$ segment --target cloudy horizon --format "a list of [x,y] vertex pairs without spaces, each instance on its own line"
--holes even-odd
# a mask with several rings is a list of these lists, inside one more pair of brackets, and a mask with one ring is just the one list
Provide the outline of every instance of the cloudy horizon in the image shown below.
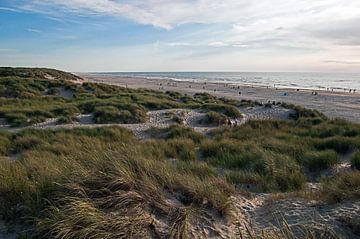
[[280,72],[360,72],[360,2],[353,0],[277,0],[273,1],[263,0],[253,1],[245,0],[115,0],[5,0],[0,2],[0,66],[43,66],[78,72],[85,71],[227,71]]

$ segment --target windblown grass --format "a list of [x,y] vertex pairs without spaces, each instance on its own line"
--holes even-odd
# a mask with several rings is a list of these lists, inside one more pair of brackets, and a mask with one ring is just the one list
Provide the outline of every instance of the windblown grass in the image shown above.
[[328,179],[324,179],[323,183],[323,187],[321,193],[322,196],[326,201],[335,203],[340,202],[346,200],[352,200],[360,198],[360,172],[356,170],[357,171],[348,172]]
[[174,220],[174,226],[168,231],[169,236],[186,233],[187,211],[168,202],[169,199],[178,201],[185,207],[193,208],[211,207],[225,214],[228,206],[228,197],[234,189],[217,176],[213,169],[200,162],[184,163],[195,156],[187,153],[182,147],[193,147],[193,141],[182,140],[167,143],[174,148],[176,156],[186,161],[175,166],[166,159],[143,154],[148,144],[138,142],[129,131],[119,128],[105,128],[103,129],[86,129],[51,131],[43,131],[29,130],[13,137],[12,148],[22,155],[21,159],[12,162],[7,159],[0,159],[0,214],[7,219],[20,219],[35,218],[37,235],[44,237],[67,238],[87,238],[91,235],[95,238],[144,237],[148,236],[152,221],[153,213],[170,215],[170,220]]
[[[33,237],[46,238],[143,238],[155,236],[166,238],[182,238],[191,237],[190,230],[203,210],[214,211],[225,217],[230,211],[229,199],[236,191],[235,186],[258,192],[302,192],[306,182],[306,171],[320,172],[341,162],[343,156],[354,152],[352,160],[353,171],[321,179],[322,189],[317,198],[330,202],[359,199],[359,166],[360,126],[341,120],[329,120],[321,113],[295,106],[282,104],[295,110],[293,120],[283,121],[278,120],[250,121],[244,125],[232,128],[224,127],[214,130],[207,137],[188,127],[177,125],[162,129],[150,129],[148,133],[154,138],[144,142],[138,140],[130,131],[116,127],[62,130],[23,130],[16,133],[0,132],[0,214],[3,219],[32,225],[28,235]],[[55,117],[59,118],[59,123],[69,123],[80,113],[93,114],[97,123],[130,123],[145,122],[147,110],[175,108],[194,108],[208,111],[209,121],[217,124],[227,117],[242,117],[237,107],[247,105],[258,105],[258,102],[221,99],[207,94],[197,94],[193,97],[174,92],[163,93],[149,90],[135,90],[102,84],[86,83],[77,85],[70,81],[78,79],[71,75],[40,69],[33,72],[0,68],[0,117],[4,118],[14,126],[28,125]],[[249,229],[241,234],[250,238],[295,238],[289,228],[276,232],[264,232],[261,236]],[[68,100],[57,95],[61,89],[71,91],[74,97]],[[329,238],[304,229],[305,238]],[[165,228],[157,225],[157,220],[161,220]],[[50,74],[54,79],[47,80]]]
[[352,157],[351,162],[352,167],[356,169],[360,170],[360,153],[358,150],[357,153],[356,151]]

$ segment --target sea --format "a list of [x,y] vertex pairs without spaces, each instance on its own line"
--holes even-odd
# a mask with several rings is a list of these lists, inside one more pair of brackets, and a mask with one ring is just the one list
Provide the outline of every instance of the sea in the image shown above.
[[274,72],[100,72],[102,73],[94,73],[98,75],[110,76],[129,77],[155,79],[166,79],[178,81],[206,82],[210,82],[247,85],[269,87],[303,89],[325,90],[344,91],[354,90],[360,91],[360,73],[314,73]]

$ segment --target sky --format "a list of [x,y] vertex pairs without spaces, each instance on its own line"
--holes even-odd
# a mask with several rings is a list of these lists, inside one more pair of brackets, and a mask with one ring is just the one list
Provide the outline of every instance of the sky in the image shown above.
[[360,0],[354,0],[128,0],[0,0],[0,66],[38,66],[56,68],[74,72],[115,71],[223,71],[256,72],[360,72]]

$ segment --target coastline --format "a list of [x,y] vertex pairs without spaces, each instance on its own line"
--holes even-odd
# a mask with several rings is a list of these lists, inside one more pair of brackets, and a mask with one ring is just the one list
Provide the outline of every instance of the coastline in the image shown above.
[[[330,118],[342,118],[353,122],[360,123],[360,96],[359,92],[353,93],[334,91],[302,89],[286,88],[278,88],[246,85],[244,84],[233,84],[206,82],[178,81],[167,79],[156,78],[152,79],[136,77],[129,77],[109,76],[84,73],[78,75],[88,81],[92,82],[110,84],[137,89],[141,88],[164,91],[175,91],[192,95],[196,93],[203,92],[212,94],[218,97],[223,97],[240,100],[244,99],[255,100],[265,103],[269,101],[284,102],[299,105],[307,108],[319,110]],[[317,92],[316,96],[311,92]]]

